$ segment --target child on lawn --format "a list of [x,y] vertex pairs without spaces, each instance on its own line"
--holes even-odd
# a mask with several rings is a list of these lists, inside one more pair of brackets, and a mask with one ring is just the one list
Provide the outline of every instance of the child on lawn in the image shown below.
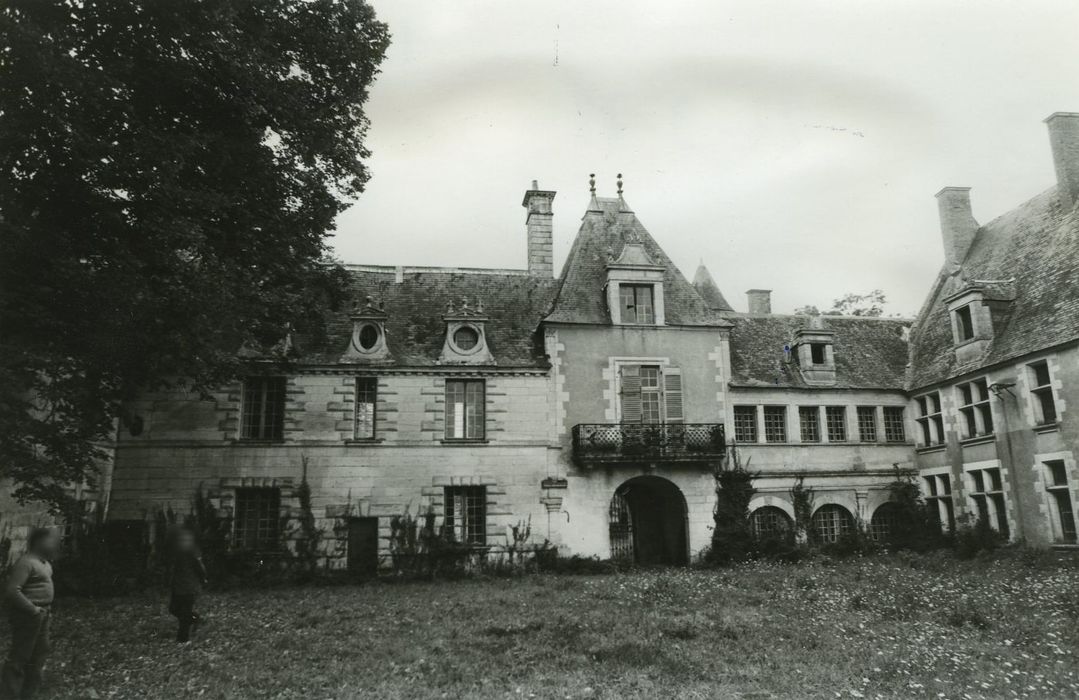
[[169,610],[178,620],[177,642],[188,643],[193,628],[197,627],[200,617],[194,610],[195,603],[207,578],[206,570],[204,566],[192,532],[186,529],[180,529],[175,533],[174,548],[170,569],[170,580],[171,596]]
[[54,592],[51,561],[58,548],[58,538],[52,530],[45,528],[36,528],[29,534],[26,552],[12,567],[3,590],[3,602],[10,616],[11,644],[8,658],[0,674],[0,698],[30,698],[35,695],[41,683],[43,669],[50,645],[49,632]]

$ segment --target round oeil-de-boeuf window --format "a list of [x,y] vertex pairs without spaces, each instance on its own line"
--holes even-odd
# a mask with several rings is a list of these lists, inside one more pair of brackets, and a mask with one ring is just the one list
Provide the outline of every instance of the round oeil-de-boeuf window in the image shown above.
[[369,351],[375,349],[379,342],[380,336],[380,331],[377,325],[373,324],[366,324],[360,329],[358,341],[362,350]]
[[453,335],[454,344],[459,350],[467,352],[475,348],[479,342],[479,333],[474,327],[468,326],[462,326],[455,331]]

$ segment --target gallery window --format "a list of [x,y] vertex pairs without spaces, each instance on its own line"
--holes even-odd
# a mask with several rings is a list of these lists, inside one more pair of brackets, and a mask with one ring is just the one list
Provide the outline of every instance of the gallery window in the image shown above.
[[655,324],[654,290],[652,285],[619,284],[619,295],[621,307],[621,323],[632,324]]
[[821,441],[820,418],[819,406],[799,406],[800,435],[802,443],[817,443]]
[[815,512],[811,519],[810,535],[814,542],[820,544],[829,544],[837,542],[843,537],[851,535],[855,528],[854,520],[849,511],[841,506],[833,504],[829,504],[821,507]]
[[885,440],[888,442],[906,442],[904,408],[888,406],[883,409],[884,418]]
[[793,522],[789,515],[780,508],[773,506],[764,506],[753,511],[750,517],[750,527],[756,539],[786,539],[793,533]]
[[875,541],[881,543],[888,542],[895,535],[901,531],[904,525],[902,510],[898,504],[891,502],[887,502],[878,507],[871,518],[869,529],[870,537]]
[[466,380],[446,380],[445,419],[445,439],[450,440],[483,440],[485,436],[485,381],[481,379],[468,379]]
[[247,377],[243,382],[241,401],[242,414],[241,425],[241,438],[257,440],[278,440],[283,438],[283,433],[286,391],[286,377],[263,377]]
[[877,415],[876,407],[870,406],[859,406],[857,409],[857,416],[859,432],[859,441],[865,443],[872,443],[877,441]]
[[826,425],[829,442],[844,442],[847,440],[846,407],[842,406],[828,406],[825,410]]
[[756,406],[734,406],[734,419],[735,437],[736,441],[743,443],[754,443],[758,441],[757,414],[757,410]]
[[235,493],[234,524],[234,541],[237,548],[253,551],[266,551],[280,548],[280,491],[276,488],[238,488]]
[[786,410],[786,406],[765,406],[763,410],[764,412],[764,419],[765,441],[771,443],[783,443],[787,441]]
[[444,488],[445,512],[444,526],[447,533],[455,542],[483,547],[486,543],[486,515],[487,501],[486,486],[455,486]]

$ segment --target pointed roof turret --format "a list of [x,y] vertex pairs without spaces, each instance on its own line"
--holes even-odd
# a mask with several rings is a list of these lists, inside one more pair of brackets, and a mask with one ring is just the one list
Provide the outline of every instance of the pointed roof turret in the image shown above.
[[711,309],[719,311],[733,311],[733,309],[727,301],[707,268],[702,261],[698,267],[693,279],[693,285],[699,294]]

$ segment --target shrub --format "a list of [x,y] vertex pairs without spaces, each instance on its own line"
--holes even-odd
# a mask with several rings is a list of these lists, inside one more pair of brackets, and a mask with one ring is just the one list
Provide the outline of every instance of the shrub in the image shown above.
[[735,446],[731,446],[731,468],[718,465],[713,471],[716,499],[713,517],[714,525],[710,548],[707,555],[707,562],[720,565],[747,560],[754,554],[756,549],[750,522],[749,504],[757,490],[752,485],[756,476],[742,466]]
[[993,552],[1000,544],[1003,538],[990,525],[986,518],[976,518],[968,514],[957,525],[953,540],[955,555],[961,559],[971,559],[984,552]]
[[943,546],[945,542],[935,508],[926,504],[912,475],[900,471],[898,464],[894,464],[895,478],[888,486],[890,494],[889,503],[893,505],[896,517],[884,544],[893,549],[923,552]]

